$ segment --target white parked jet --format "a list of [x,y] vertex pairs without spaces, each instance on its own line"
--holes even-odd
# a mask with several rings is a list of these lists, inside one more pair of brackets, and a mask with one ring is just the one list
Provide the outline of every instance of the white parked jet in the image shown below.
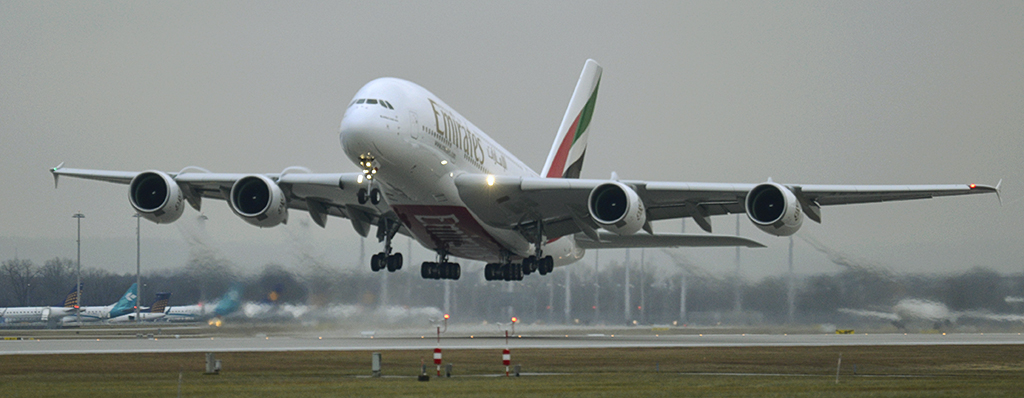
[[80,291],[80,287],[73,287],[68,293],[62,303],[56,306],[20,307],[12,307],[0,308],[0,323],[31,322],[48,322],[51,320],[59,320],[66,315],[74,314],[78,306],[78,295]]
[[423,278],[460,279],[461,265],[449,261],[451,256],[488,262],[484,270],[486,280],[518,280],[537,270],[543,275],[582,258],[586,248],[697,246],[763,246],[743,237],[706,234],[654,234],[651,221],[689,217],[709,233],[711,215],[743,213],[761,230],[777,236],[793,235],[806,217],[820,223],[821,206],[997,192],[998,186],[966,185],[928,185],[860,186],[785,184],[769,181],[757,184],[699,183],[631,181],[579,179],[602,71],[596,61],[587,60],[546,161],[539,175],[429,91],[411,82],[392,77],[370,81],[357,92],[340,123],[340,139],[344,153],[362,172],[322,174],[292,166],[277,174],[217,174],[198,167],[187,167],[176,173],[152,170],[137,172],[71,169],[60,165],[51,170],[55,179],[65,176],[128,184],[130,204],[146,219],[159,223],[171,223],[181,216],[186,202],[198,211],[204,198],[225,199],[235,214],[254,226],[269,227],[288,222],[289,208],[306,212],[322,227],[330,216],[348,218],[357,232],[366,237],[373,225],[385,248],[371,259],[371,270],[395,271],[404,265],[401,253],[392,252],[392,238],[398,233],[408,235],[437,254],[437,262],[423,262],[420,268]]

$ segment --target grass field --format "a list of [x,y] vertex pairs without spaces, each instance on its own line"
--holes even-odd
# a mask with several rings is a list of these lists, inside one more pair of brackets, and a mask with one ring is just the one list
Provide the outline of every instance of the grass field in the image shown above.
[[[220,375],[203,375],[205,357],[203,353],[42,355],[0,356],[0,397],[132,396],[176,396],[180,390],[181,396],[255,397],[358,396],[702,396],[711,397],[760,396],[850,396],[854,397],[921,396],[1024,396],[1024,346],[891,346],[883,347],[808,347],[670,348],[558,350],[523,349],[513,351],[513,364],[522,364],[523,377],[505,377],[499,350],[445,350],[445,363],[453,363],[455,378],[433,378],[428,382],[417,382],[421,361],[428,364],[428,374],[436,374],[430,351],[383,351],[384,378],[369,378],[371,352],[218,353],[224,369]],[[842,352],[841,380],[836,384],[836,364]]]

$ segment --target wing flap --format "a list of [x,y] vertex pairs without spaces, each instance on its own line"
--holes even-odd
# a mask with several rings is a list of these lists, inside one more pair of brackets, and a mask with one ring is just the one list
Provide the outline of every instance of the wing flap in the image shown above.
[[650,248],[659,247],[730,247],[737,246],[755,248],[766,247],[762,244],[747,238],[730,235],[696,234],[659,234],[653,235],[645,234],[619,235],[605,231],[599,231],[600,241],[596,241],[584,234],[576,234],[575,238],[578,245],[585,249],[639,248],[644,247]]

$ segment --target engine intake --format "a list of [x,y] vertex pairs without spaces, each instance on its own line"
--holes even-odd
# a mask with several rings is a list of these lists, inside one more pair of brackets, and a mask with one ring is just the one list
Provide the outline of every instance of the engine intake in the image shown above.
[[619,235],[631,235],[640,230],[646,222],[646,213],[643,205],[637,193],[629,187],[619,182],[608,182],[597,186],[591,192],[588,199],[588,209],[593,220],[602,227]]
[[170,223],[179,219],[184,210],[184,199],[183,194],[175,180],[165,173],[151,170],[140,173],[132,179],[129,185],[129,199],[132,206],[143,218],[158,223]]
[[277,184],[265,176],[259,175],[251,175],[242,178],[235,182],[230,192],[229,205],[234,213],[250,224],[261,227],[272,227],[287,222],[288,215],[287,206],[287,201],[283,192]]
[[793,192],[780,184],[770,182],[756,185],[747,195],[745,202],[745,206],[748,217],[759,229],[775,236],[790,236],[797,232],[802,224],[803,217],[801,205]]

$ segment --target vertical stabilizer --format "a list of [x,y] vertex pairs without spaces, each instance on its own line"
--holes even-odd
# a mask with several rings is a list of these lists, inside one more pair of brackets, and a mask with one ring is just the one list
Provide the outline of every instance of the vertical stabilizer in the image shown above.
[[111,308],[109,317],[113,318],[133,312],[135,308],[137,295],[137,284],[133,283],[116,304]]
[[78,308],[79,304],[78,295],[81,288],[82,284],[78,284],[69,291],[65,298],[63,302],[58,305],[59,306],[67,308]]
[[172,293],[169,292],[160,292],[155,295],[155,300],[150,307],[149,313],[163,313],[167,307],[169,303],[169,299]]
[[579,78],[572,97],[542,171],[542,176],[549,178],[579,178],[585,153],[590,121],[594,110],[602,71],[602,67],[594,60],[588,59]]

